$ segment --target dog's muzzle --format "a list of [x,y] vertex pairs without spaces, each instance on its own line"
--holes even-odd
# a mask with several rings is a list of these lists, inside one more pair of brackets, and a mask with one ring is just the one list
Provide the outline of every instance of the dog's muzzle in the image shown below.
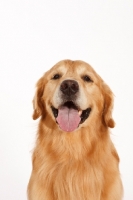
[[77,105],[76,101],[79,91],[79,85],[77,81],[73,80],[65,80],[61,83],[60,87],[61,95],[62,102],[58,109],[54,108],[53,106],[51,107],[55,118],[56,118],[56,121],[59,125],[62,130],[67,132],[71,132],[78,128],[80,124],[81,124],[89,117],[91,110],[91,108],[87,108],[86,110],[81,110],[79,105]]

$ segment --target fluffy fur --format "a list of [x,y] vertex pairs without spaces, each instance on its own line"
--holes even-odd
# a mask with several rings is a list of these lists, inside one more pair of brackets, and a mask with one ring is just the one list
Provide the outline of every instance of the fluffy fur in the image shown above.
[[[41,77],[36,86],[37,86],[36,93],[33,102],[34,109],[33,118],[34,120],[40,117],[38,128],[36,144],[33,153],[32,163],[33,167],[28,187],[28,199],[31,200],[122,200],[122,185],[119,170],[119,158],[114,146],[110,138],[109,128],[113,128],[115,124],[112,118],[113,98],[113,94],[109,87],[104,82],[101,78],[90,65],[82,61],[77,61],[65,60],[59,62]],[[91,111],[88,117],[77,129],[72,132],[66,132],[60,129],[52,112],[51,106],[54,106],[57,110],[62,102],[60,88],[61,83],[65,80],[71,80],[76,80],[79,86],[79,93],[76,98],[76,102],[81,110],[91,107]],[[90,81],[85,80],[86,76],[92,80]],[[55,77],[55,75],[59,75],[59,77]]]

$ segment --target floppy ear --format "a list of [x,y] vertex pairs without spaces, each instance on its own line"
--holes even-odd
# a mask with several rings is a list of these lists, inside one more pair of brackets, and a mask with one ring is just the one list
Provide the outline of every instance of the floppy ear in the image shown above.
[[115,123],[112,117],[113,101],[113,94],[110,88],[104,83],[103,84],[103,88],[104,102],[103,117],[104,122],[106,125],[107,126],[111,128],[114,128],[115,124]]
[[33,107],[34,111],[32,116],[34,120],[35,120],[40,117],[43,113],[44,109],[44,105],[42,101],[42,99],[44,88],[43,78],[44,77],[40,78],[36,85],[37,88],[36,91],[33,101]]

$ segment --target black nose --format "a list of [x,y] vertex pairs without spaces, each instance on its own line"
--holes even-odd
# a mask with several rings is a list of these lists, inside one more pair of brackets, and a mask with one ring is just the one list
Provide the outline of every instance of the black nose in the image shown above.
[[73,80],[66,80],[62,82],[60,88],[60,89],[62,92],[64,94],[68,96],[73,95],[77,93],[79,89],[79,86],[77,82]]

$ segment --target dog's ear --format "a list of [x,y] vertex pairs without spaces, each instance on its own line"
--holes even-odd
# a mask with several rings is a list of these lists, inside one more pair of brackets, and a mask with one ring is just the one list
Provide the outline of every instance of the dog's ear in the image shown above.
[[103,81],[103,91],[104,101],[103,116],[103,120],[105,125],[111,128],[114,128],[115,124],[115,123],[112,117],[113,101],[114,100],[112,91],[111,90],[108,85],[106,85]]
[[33,101],[33,107],[34,111],[32,116],[34,120],[35,120],[41,116],[43,114],[44,110],[44,105],[42,99],[44,88],[44,79],[43,77],[39,79],[36,85],[36,91]]

